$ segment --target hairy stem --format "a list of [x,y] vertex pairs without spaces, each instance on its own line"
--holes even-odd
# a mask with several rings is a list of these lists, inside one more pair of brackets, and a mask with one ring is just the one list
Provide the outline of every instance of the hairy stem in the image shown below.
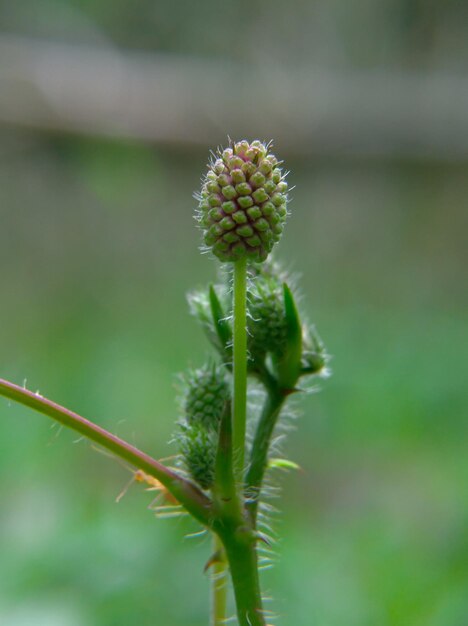
[[243,475],[245,448],[247,390],[247,341],[246,318],[247,264],[246,259],[242,259],[234,263],[234,295],[233,314],[234,318],[233,329],[233,397],[232,412],[234,467],[234,474],[236,481],[239,485],[243,484]]
[[242,536],[242,528],[238,528],[224,537],[224,543],[230,568],[236,602],[237,613],[239,626],[265,626],[259,582],[257,553],[255,541]]
[[204,525],[211,525],[211,501],[197,486],[184,478],[172,469],[168,468],[130,444],[90,421],[71,411],[41,396],[0,378],[0,395],[26,406],[41,413],[74,430],[108,450],[137,468],[141,469],[161,482],[176,499],[200,522]]
[[227,571],[228,567],[224,547],[219,537],[215,533],[213,536],[213,552],[216,557],[213,567],[213,573],[211,581],[211,619],[210,626],[224,626],[227,615],[227,595],[228,591],[227,580]]
[[286,396],[284,394],[278,386],[270,385],[267,391],[267,395],[257,428],[252,446],[250,463],[246,478],[246,491],[253,496],[248,505],[249,511],[252,519],[255,523],[256,519],[261,488],[268,461],[268,456],[271,440],[276,423]]

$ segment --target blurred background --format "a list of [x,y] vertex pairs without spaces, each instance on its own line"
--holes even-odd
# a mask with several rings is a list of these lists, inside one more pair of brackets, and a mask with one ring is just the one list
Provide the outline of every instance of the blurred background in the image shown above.
[[[468,179],[468,4],[451,0],[357,0],[190,2],[103,0],[0,0],[0,376],[28,386],[92,419],[159,458],[175,453],[169,442],[176,417],[175,374],[189,365],[200,365],[210,350],[186,307],[185,292],[214,279],[217,264],[199,254],[193,198],[210,149],[232,138],[273,139],[295,186],[289,222],[276,256],[302,275],[303,304],[333,356],[333,377],[321,384],[321,392],[304,398],[302,417],[286,448],[304,471],[284,478],[278,566],[264,574],[263,582],[281,626],[463,626],[468,620],[468,489],[466,347],[466,251]],[[0,399],[0,623],[10,626],[201,626],[207,624],[208,580],[202,572],[210,543],[183,537],[196,528],[191,523],[156,520],[146,507],[153,497],[134,485],[118,505],[113,502],[131,476],[129,470],[38,415]]]

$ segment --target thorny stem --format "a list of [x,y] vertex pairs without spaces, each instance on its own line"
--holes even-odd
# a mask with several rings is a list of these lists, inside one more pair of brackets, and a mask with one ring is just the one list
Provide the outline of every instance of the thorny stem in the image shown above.
[[168,490],[186,509],[189,513],[205,526],[211,525],[211,501],[197,486],[180,475],[130,444],[112,434],[101,427],[73,412],[41,396],[0,378],[0,394],[12,400],[37,411],[76,431],[105,448],[119,457],[152,476],[162,483]]
[[246,320],[247,298],[247,265],[245,259],[234,263],[233,344],[233,395],[231,420],[228,413],[221,422],[218,449],[216,461],[215,484],[213,492],[215,516],[213,527],[223,545],[230,571],[235,595],[239,626],[265,626],[259,580],[255,525],[248,517],[245,507],[243,484],[246,424],[247,392],[247,339]]
[[259,498],[265,472],[267,467],[269,450],[273,433],[277,420],[286,397],[283,391],[276,385],[269,385],[265,402],[258,424],[252,447],[250,463],[246,478],[246,482],[245,486],[247,494],[250,496],[248,506],[252,521],[255,524],[258,509]]
[[256,536],[258,502],[265,472],[267,467],[269,447],[277,420],[284,402],[288,394],[279,386],[276,380],[266,370],[260,374],[266,388],[267,394],[265,402],[253,442],[249,469],[247,473],[245,486],[246,492],[255,494],[253,499],[247,502],[247,517],[237,522],[236,527],[229,532],[220,533],[225,547],[231,573],[236,603],[239,626],[265,626],[265,621],[262,605],[258,568],[258,559],[256,541],[247,539],[248,535]]
[[232,415],[234,466],[234,476],[238,485],[243,485],[243,475],[245,448],[247,388],[247,344],[246,313],[247,299],[246,295],[247,287],[247,263],[245,258],[234,263],[234,295],[233,314],[234,318],[233,329],[233,394]]
[[[227,402],[220,423],[218,446],[215,464],[215,483],[212,490],[214,507],[220,508],[220,504],[232,515],[238,513],[238,501],[233,474],[232,457],[232,436],[231,403]],[[227,607],[227,597],[228,589],[227,580],[228,566],[225,550],[219,534],[213,533],[213,553],[214,557],[213,574],[211,582],[211,617],[210,626],[220,626],[225,624]]]
[[224,535],[223,539],[230,568],[236,602],[237,613],[239,626],[265,626],[259,582],[257,551],[255,541],[245,535],[246,527],[238,527],[232,529]]

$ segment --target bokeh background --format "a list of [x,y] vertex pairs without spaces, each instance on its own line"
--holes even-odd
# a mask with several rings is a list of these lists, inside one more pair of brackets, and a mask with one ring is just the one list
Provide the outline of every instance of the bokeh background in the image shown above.
[[[284,477],[278,566],[265,573],[263,582],[281,626],[462,626],[468,622],[468,519],[466,258],[468,173],[468,4],[417,0],[193,2],[102,0],[0,0],[0,376],[34,389],[91,418],[160,458],[174,453],[169,441],[176,417],[175,373],[201,363],[210,350],[186,307],[185,292],[214,278],[216,263],[199,254],[192,199],[210,149],[232,137],[273,139],[295,186],[289,222],[277,255],[302,275],[303,304],[333,356],[333,376],[303,402],[303,415],[286,448],[304,471]],[[0,399],[0,623],[10,626],[201,626],[207,623],[208,582],[201,569],[209,554],[209,543],[183,537],[196,528],[189,523],[157,520],[146,508],[152,496],[134,485],[118,505],[113,502],[131,476],[128,470],[38,415]]]

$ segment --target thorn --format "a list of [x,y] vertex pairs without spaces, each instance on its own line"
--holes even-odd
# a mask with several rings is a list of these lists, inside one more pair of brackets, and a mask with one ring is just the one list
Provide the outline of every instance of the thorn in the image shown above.
[[204,567],[203,572],[206,573],[210,567],[211,567],[217,563],[223,562],[222,561],[222,555],[220,550],[218,550],[209,558]]
[[260,541],[270,547],[271,545],[272,547],[272,542],[270,538],[267,535],[263,534],[265,533],[257,532],[257,540]]

